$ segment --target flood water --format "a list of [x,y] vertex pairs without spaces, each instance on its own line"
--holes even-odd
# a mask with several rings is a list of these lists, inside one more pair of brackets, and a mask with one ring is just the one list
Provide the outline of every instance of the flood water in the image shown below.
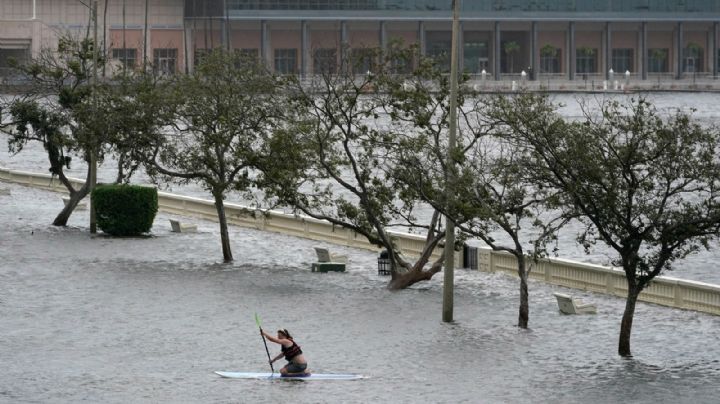
[[[230,230],[235,263],[222,264],[216,223],[193,220],[201,230],[194,234],[171,234],[167,215],[159,213],[150,238],[115,238],[89,235],[87,211],[76,211],[66,229],[49,225],[62,203],[58,194],[1,182],[12,194],[0,196],[0,402],[5,403],[266,403],[420,403],[716,403],[720,387],[719,317],[638,303],[632,337],[633,359],[620,359],[615,352],[624,299],[556,287],[530,281],[531,330],[519,330],[516,325],[518,284],[511,276],[456,270],[454,323],[442,323],[442,275],[407,290],[391,293],[384,288],[386,278],[378,276],[374,253],[330,245],[331,250],[350,256],[347,273],[310,273],[313,241],[234,227]],[[318,373],[361,373],[369,378],[353,381],[227,380],[212,374],[214,370],[269,371],[265,349],[253,318],[257,312],[267,329],[289,328],[305,351],[311,369]],[[598,305],[598,315],[568,316],[559,314],[552,291],[566,292]],[[271,355],[279,352],[271,343]]]

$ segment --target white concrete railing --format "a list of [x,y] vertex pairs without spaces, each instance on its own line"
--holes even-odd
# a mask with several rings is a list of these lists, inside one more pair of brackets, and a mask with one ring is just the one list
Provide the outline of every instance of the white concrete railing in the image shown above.
[[[623,297],[627,297],[627,285],[625,275],[621,269],[617,269],[567,260],[547,258],[534,265],[530,273],[530,278],[565,287],[603,293]],[[698,311],[712,314],[720,315],[720,286],[701,282],[685,280],[670,277],[658,276],[651,283],[639,296],[639,300],[671,307]],[[515,257],[507,253],[495,252],[488,248],[479,248],[479,270],[491,272],[502,272],[517,275],[517,266]]]
[[[330,223],[307,217],[292,215],[273,211],[262,213],[237,204],[226,203],[226,214],[229,224],[261,230],[275,232],[373,251],[377,251],[377,247],[371,244],[363,237],[352,231],[334,226]],[[559,259],[545,259],[534,265],[529,278],[555,285],[625,297],[627,289],[624,273],[620,270],[601,266]],[[661,276],[657,278],[641,293],[639,300],[679,308],[720,315],[720,286],[716,285]],[[209,220],[216,220],[217,216],[214,203],[208,200],[162,192],[158,192],[159,210],[173,214],[197,217]],[[0,180],[61,192],[66,192],[59,180],[51,181],[50,175],[4,169],[0,167]],[[512,255],[493,251],[488,248],[478,248],[478,265],[480,270],[490,272],[502,272],[517,275],[516,260]],[[424,237],[403,233],[392,233],[404,254],[410,257],[419,256],[424,245]],[[456,254],[456,265],[460,264],[461,254]],[[82,184],[82,180],[72,179],[73,183]]]

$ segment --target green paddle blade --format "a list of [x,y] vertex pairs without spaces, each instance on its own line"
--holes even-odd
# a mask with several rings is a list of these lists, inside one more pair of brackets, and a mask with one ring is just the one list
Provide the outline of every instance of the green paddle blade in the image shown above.
[[255,320],[258,327],[261,328],[260,320],[258,315],[259,314],[255,313]]

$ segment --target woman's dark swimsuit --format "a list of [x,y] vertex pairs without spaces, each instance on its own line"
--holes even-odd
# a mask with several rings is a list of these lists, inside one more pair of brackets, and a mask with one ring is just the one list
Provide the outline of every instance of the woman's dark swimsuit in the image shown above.
[[281,346],[281,350],[285,357],[288,362],[286,369],[288,373],[304,373],[307,367],[307,364],[301,364],[293,363],[292,360],[295,357],[303,353],[299,345],[292,341],[292,345],[289,347]]

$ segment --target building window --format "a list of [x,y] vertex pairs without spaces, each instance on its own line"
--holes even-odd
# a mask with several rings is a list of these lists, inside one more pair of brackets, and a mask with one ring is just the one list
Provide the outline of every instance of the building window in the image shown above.
[[703,48],[699,45],[691,43],[683,50],[683,72],[693,73],[698,72],[702,72],[705,70],[703,68],[704,52]]
[[627,71],[634,72],[634,50],[630,48],[623,48],[619,49],[612,49],[612,59],[611,67],[613,71],[619,73],[623,73]]
[[129,69],[133,69],[137,64],[137,49],[131,48],[117,48],[112,50],[112,59],[117,61],[125,68]]
[[478,74],[483,70],[488,70],[489,66],[489,60],[488,41],[474,41],[472,42],[465,42],[463,45],[464,68],[468,73]]
[[316,74],[334,74],[337,69],[337,49],[333,48],[319,48],[314,51],[313,60],[313,72]]
[[441,71],[450,72],[451,35],[451,31],[428,31],[426,34],[426,56],[427,56],[435,60],[436,65]]
[[576,52],[576,73],[586,74],[591,73],[597,73],[597,50],[593,48],[578,48]]
[[244,48],[240,49],[235,50],[240,57],[244,60],[255,60],[255,61],[259,60],[259,49],[257,48]]
[[540,65],[541,73],[554,74],[561,73],[561,49],[550,45],[548,45],[540,49]]
[[0,76],[10,75],[13,71],[13,68],[11,68],[11,60],[13,60],[20,65],[24,64],[30,60],[30,53],[29,49],[6,49],[0,48]]
[[274,67],[276,72],[282,74],[296,74],[297,70],[297,49],[275,49],[274,54]]
[[375,52],[371,49],[359,48],[361,49],[352,49],[351,56],[352,70],[354,74],[365,74],[374,70],[375,64]]
[[208,49],[202,49],[198,48],[194,50],[194,59],[193,63],[194,66],[198,66],[202,64],[205,60],[208,55]]
[[652,48],[648,50],[648,73],[668,73],[668,60],[669,50],[666,48]]
[[160,48],[154,49],[153,62],[155,71],[164,74],[170,75],[176,73],[177,69],[177,56],[178,52],[177,48]]
[[388,57],[392,74],[399,74],[404,75],[412,73],[413,67],[415,64],[415,59],[412,53],[399,51],[395,52],[391,50]]

